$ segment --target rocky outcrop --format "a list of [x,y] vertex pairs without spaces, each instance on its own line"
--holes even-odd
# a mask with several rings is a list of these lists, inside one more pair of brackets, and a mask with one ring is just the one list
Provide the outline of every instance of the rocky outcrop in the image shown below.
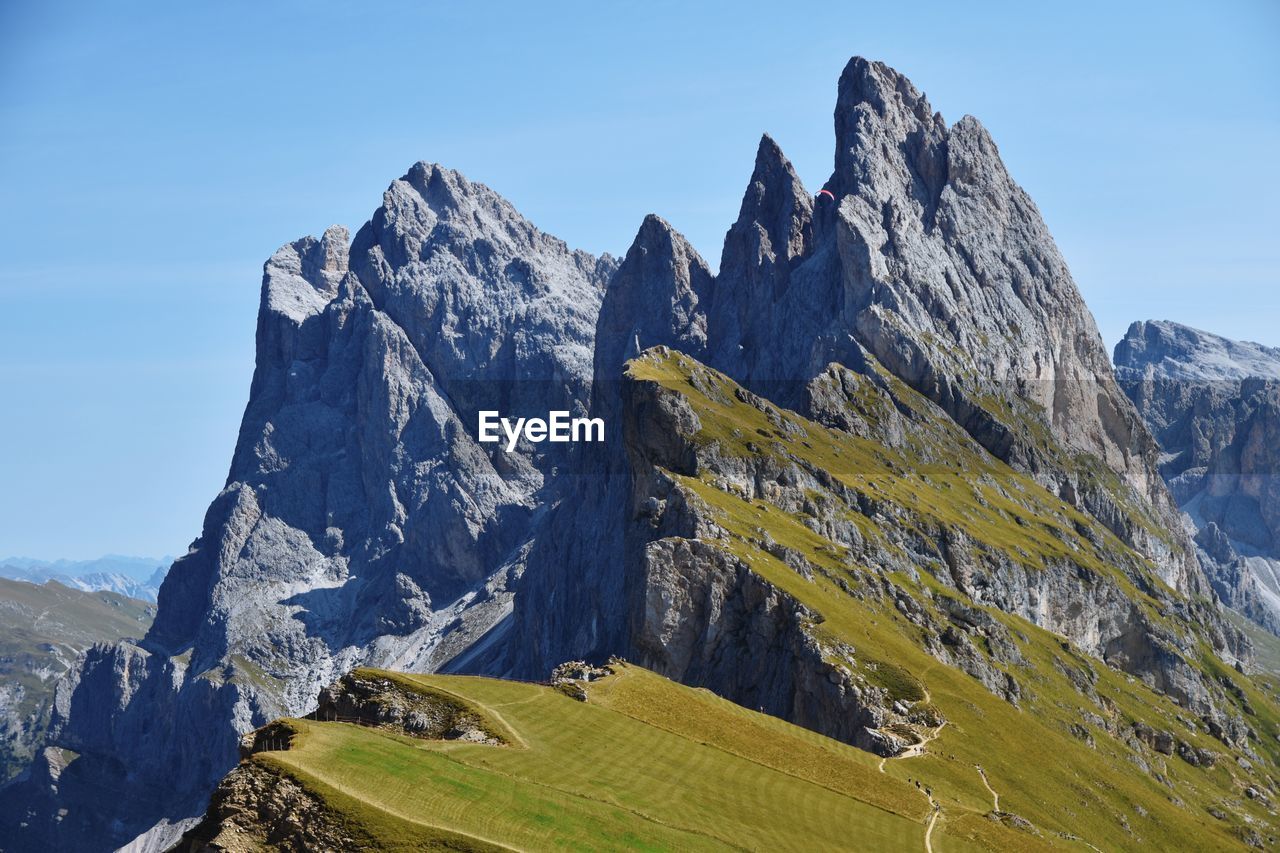
[[216,789],[205,817],[169,849],[177,853],[271,849],[285,851],[344,850],[376,850],[379,845],[360,828],[328,807],[323,800],[281,770],[263,763],[245,763],[233,770]]
[[1198,529],[1196,539],[1202,564],[1220,597],[1229,605],[1275,633],[1280,627],[1280,464],[1280,350],[1231,340],[1167,321],[1134,322],[1114,350],[1118,377],[1162,446],[1160,470],[1176,499]]
[[[204,815],[169,850],[176,852],[273,849],[298,851],[383,849],[383,845],[348,816],[336,812],[317,794],[277,765],[253,759],[260,754],[294,749],[299,722],[279,719],[245,734],[240,741],[240,763],[217,784]],[[320,722],[371,727],[414,738],[461,741],[499,746],[508,742],[498,726],[483,713],[459,697],[405,679],[389,672],[362,668],[351,671],[319,692],[316,710],[307,717]]]
[[637,621],[633,655],[637,663],[683,683],[704,687],[747,707],[758,709],[881,755],[898,754],[906,745],[902,737],[882,731],[896,715],[889,692],[855,680],[848,670],[824,659],[824,648],[808,629],[815,617],[801,603],[752,572],[747,565],[719,547],[699,541],[668,536],[647,546],[643,561],[643,613]]
[[[66,797],[67,819],[29,820],[13,834],[28,846],[103,850],[126,842],[161,819],[199,815],[214,784],[234,764],[238,735],[275,717],[310,712],[319,687],[362,662],[422,671],[438,668],[506,617],[547,474],[560,462],[561,445],[522,446],[511,454],[476,441],[476,410],[492,407],[516,418],[561,409],[584,412],[590,392],[593,336],[601,292],[614,266],[541,233],[494,192],[444,168],[422,163],[390,186],[372,220],[351,240],[340,226],[284,246],[265,265],[257,335],[257,365],[227,484],[210,506],[200,538],[173,567],[160,590],[157,620],[141,643],[94,650],[61,687],[50,741],[81,753],[63,775],[118,791],[112,799]],[[9,814],[24,810],[26,792],[7,791]]]
[[[372,670],[356,669],[320,692],[316,709],[311,716],[319,721],[337,721],[388,729],[408,736],[428,739],[461,740],[474,743],[505,744],[504,738],[479,712],[453,696],[418,685],[409,685],[384,673]],[[258,751],[251,746],[249,752]]]

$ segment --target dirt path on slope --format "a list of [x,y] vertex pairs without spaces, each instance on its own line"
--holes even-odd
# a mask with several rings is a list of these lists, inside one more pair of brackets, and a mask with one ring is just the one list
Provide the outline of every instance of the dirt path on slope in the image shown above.
[[993,789],[983,768],[981,765],[975,765],[976,769],[982,780],[983,784],[992,796],[993,802],[993,811],[1000,812],[999,794]]
[[[928,743],[936,739],[946,724],[945,720],[931,732],[923,736],[920,741],[907,747],[900,753],[891,757],[895,760],[902,760],[917,757],[924,754]],[[931,813],[926,828],[924,839],[924,845],[926,853],[933,853],[931,842],[931,836],[941,811],[941,806],[932,796],[930,787],[919,788],[928,799],[931,807]],[[878,765],[879,772],[885,773],[885,765],[889,757],[882,757]],[[921,787],[918,781],[916,787]]]
[[930,795],[929,798],[932,808],[932,813],[927,826],[924,838],[924,842],[926,853],[933,853],[931,842],[931,836],[941,810],[940,806]]

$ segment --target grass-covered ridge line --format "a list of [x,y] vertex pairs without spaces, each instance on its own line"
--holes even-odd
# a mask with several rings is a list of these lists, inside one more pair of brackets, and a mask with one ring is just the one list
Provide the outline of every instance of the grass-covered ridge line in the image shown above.
[[[787,510],[717,471],[733,467],[715,460],[767,458],[827,473],[833,484],[827,495],[806,493],[807,503],[834,499],[833,488],[860,496],[876,507],[890,507],[897,530],[918,522],[924,535],[948,526],[1033,573],[1062,559],[1117,587],[1157,624],[1172,624],[1159,599],[1176,595],[1156,578],[1149,564],[1097,523],[978,447],[949,422],[928,419],[922,431],[893,447],[815,423],[743,392],[732,381],[678,353],[655,349],[628,364],[631,379],[656,384],[683,397],[698,419],[699,468],[667,475],[710,512],[725,535],[712,541],[816,614],[810,630],[825,645],[856,648],[852,673],[871,684],[901,691],[903,671],[920,684],[949,722],[921,759],[887,763],[886,772],[928,781],[943,809],[943,827],[983,843],[994,803],[987,783],[1000,795],[1000,809],[1030,820],[1038,834],[1018,833],[1039,843],[1081,850],[1078,836],[1101,849],[1181,849],[1193,838],[1199,849],[1239,849],[1252,832],[1264,838],[1276,833],[1271,803],[1245,795],[1248,786],[1275,796],[1280,720],[1272,691],[1224,664],[1207,649],[1187,661],[1219,685],[1256,733],[1253,759],[1212,737],[1199,720],[1165,696],[1023,619],[980,604],[929,573],[946,573],[941,563],[915,577],[859,563],[858,556],[817,532],[808,508]],[[898,596],[907,596],[944,625],[948,598],[984,613],[1014,637],[1023,665],[989,659],[990,666],[1010,674],[1024,689],[1016,707],[926,652],[927,633],[893,605]],[[1213,767],[1200,767],[1131,742],[1135,722],[1172,735],[1179,743],[1217,756]],[[868,420],[888,404],[900,411],[928,410],[929,403],[904,386],[885,392],[859,385],[852,402]],[[771,553],[769,542],[799,552],[814,570],[808,578]],[[865,516],[856,525],[870,542],[887,535]]]
[[[1109,531],[1026,476],[987,454],[958,427],[926,409],[931,404],[896,378],[887,377],[894,400],[921,413],[927,436],[908,435],[905,447],[897,448],[823,426],[771,404],[764,411],[740,401],[737,383],[674,351],[653,351],[628,363],[627,375],[635,380],[655,382],[686,397],[703,422],[697,441],[714,444],[724,455],[794,457],[825,472],[855,492],[874,500],[898,505],[925,521],[959,530],[976,543],[1008,556],[1028,568],[1043,568],[1047,560],[1069,560],[1084,569],[1122,583],[1133,598],[1154,607],[1157,603],[1133,584],[1131,574],[1140,575],[1146,586],[1168,589],[1144,558],[1127,548]],[[865,382],[859,385],[863,413],[873,417],[877,409],[887,404],[884,394]],[[1122,570],[1113,563],[1117,552],[1129,562]]]

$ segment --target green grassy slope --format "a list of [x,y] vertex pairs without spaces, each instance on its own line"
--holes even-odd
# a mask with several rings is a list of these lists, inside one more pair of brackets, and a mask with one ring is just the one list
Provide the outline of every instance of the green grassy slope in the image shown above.
[[[875,756],[672,682],[634,666],[618,665],[614,675],[588,685],[588,701],[579,702],[545,686],[460,676],[400,676],[402,681],[457,695],[486,714],[495,729],[510,733],[510,746],[419,740],[346,723],[289,722],[298,732],[289,751],[260,752],[251,758],[283,770],[388,849],[417,849],[431,845],[485,849],[487,845],[521,849],[758,850],[922,850],[931,811],[927,797],[906,779],[907,771],[880,772]],[[970,850],[975,846],[938,825],[930,835],[934,850]],[[987,836],[1017,850],[1020,835],[991,823]]]
[[84,592],[53,582],[40,585],[0,578],[0,782],[10,777],[30,758],[32,748],[45,726],[54,683],[69,667],[79,653],[95,643],[143,637],[155,613],[154,605],[108,592]]
[[[1270,805],[1243,795],[1246,786],[1274,789],[1279,758],[1280,709],[1265,679],[1256,681],[1222,664],[1207,648],[1192,663],[1222,685],[1257,734],[1248,773],[1236,760],[1245,757],[1210,736],[1194,716],[1140,682],[1072,649],[1063,639],[1019,618],[974,602],[923,571],[917,580],[892,575],[893,596],[875,593],[883,579],[812,529],[804,513],[789,513],[767,501],[747,498],[704,469],[696,476],[671,475],[707,505],[729,535],[717,543],[746,562],[754,572],[802,602],[819,616],[814,632],[825,641],[853,644],[863,676],[883,686],[917,682],[949,721],[922,758],[887,764],[886,774],[926,781],[941,804],[944,835],[1002,847],[990,835],[994,788],[1003,812],[1015,813],[1036,827],[1018,834],[1030,842],[1080,850],[1084,842],[1106,850],[1186,849],[1189,838],[1199,850],[1238,849],[1250,834],[1275,835],[1276,817]],[[1150,588],[1160,585],[1140,558],[1073,508],[992,457],[978,455],[951,424],[929,420],[927,440],[893,448],[824,427],[781,409],[767,414],[740,401],[735,384],[718,374],[692,376],[702,366],[678,353],[652,353],[630,364],[630,375],[684,395],[703,425],[695,440],[727,456],[772,453],[819,468],[853,491],[902,508],[902,518],[962,529],[979,546],[1012,554],[1031,572],[1047,559],[1066,557],[1083,570],[1114,582],[1156,620],[1167,619],[1157,601],[1134,587],[1135,576]],[[896,596],[905,594],[946,624],[940,605],[946,597],[960,599],[1008,628],[1028,666],[1012,666],[992,659],[992,665],[1013,674],[1024,690],[1018,707],[997,697],[965,673],[937,661],[924,650],[925,632],[894,607]],[[1131,745],[1122,737],[1137,720],[1218,757],[1209,769]],[[760,546],[760,531],[802,554],[818,570],[807,580]],[[1066,677],[1069,670],[1087,674],[1095,699]],[[902,406],[923,405],[908,388],[894,388]],[[883,534],[864,519],[863,530],[870,539]],[[878,401],[866,400],[868,414]]]

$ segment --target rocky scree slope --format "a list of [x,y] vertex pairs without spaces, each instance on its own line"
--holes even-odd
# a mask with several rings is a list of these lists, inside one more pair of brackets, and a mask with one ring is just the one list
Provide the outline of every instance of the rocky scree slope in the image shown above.
[[1223,601],[1274,633],[1280,631],[1280,349],[1231,340],[1167,321],[1134,322],[1114,350],[1118,378],[1163,448],[1160,469],[1178,503],[1195,523],[1201,563]]
[[[143,641],[94,648],[57,690],[50,742],[79,755],[67,768],[37,768],[38,783],[7,795],[6,815],[25,824],[15,836],[38,848],[106,849],[126,842],[162,819],[170,824],[203,813],[208,793],[235,761],[239,734],[278,716],[308,712],[318,689],[358,663],[427,670],[437,668],[505,616],[548,472],[558,463],[554,444],[502,453],[473,439],[477,408],[493,408],[518,417],[560,409],[584,412],[590,387],[590,359],[599,300],[613,266],[541,233],[494,192],[446,169],[420,162],[385,192],[382,205],[352,241],[340,226],[284,246],[265,265],[257,333],[257,365],[228,480],[208,511],[202,535],[174,566],[161,589],[157,619]],[[117,792],[107,803],[95,793],[105,788]]]

